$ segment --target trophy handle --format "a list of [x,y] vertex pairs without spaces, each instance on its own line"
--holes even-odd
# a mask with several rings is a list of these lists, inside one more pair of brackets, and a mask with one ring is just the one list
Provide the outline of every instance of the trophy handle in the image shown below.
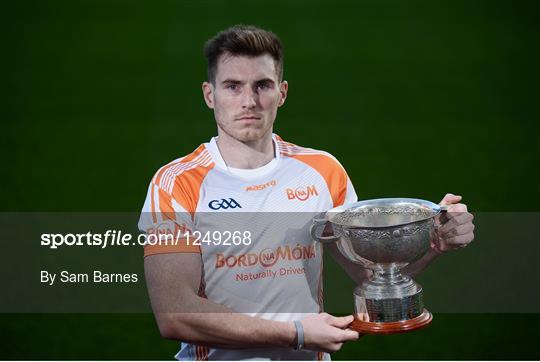
[[319,230],[322,225],[323,227],[326,225],[327,221],[325,218],[319,219],[315,218],[310,228],[310,233],[313,240],[316,240],[323,243],[329,243],[338,241],[340,239],[341,235],[336,235],[336,234],[328,236],[322,236],[322,232],[320,235],[317,235],[318,228]]

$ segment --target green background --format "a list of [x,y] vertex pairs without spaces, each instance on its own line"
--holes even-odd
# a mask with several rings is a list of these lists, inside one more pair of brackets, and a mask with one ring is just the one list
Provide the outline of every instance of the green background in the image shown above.
[[[202,43],[218,31],[236,23],[254,24],[275,31],[285,43],[285,77],[289,82],[289,98],[276,119],[275,132],[292,143],[331,151],[346,167],[360,198],[410,196],[439,201],[446,192],[461,193],[472,211],[539,212],[540,190],[536,169],[539,163],[540,79],[538,1],[269,1],[170,1],[148,2],[118,1],[55,1],[12,2],[4,10],[4,90],[1,113],[2,211],[138,211],[141,207],[151,175],[164,163],[188,153],[215,134],[215,121],[202,100],[200,86],[206,74]],[[169,359],[177,348],[177,343],[161,339],[151,315],[25,315],[5,314],[0,317],[0,358],[15,359]],[[536,341],[539,314],[437,314],[430,328],[403,335],[366,338],[346,345],[333,359],[540,359]],[[329,260],[325,266],[326,294],[329,304],[341,294],[332,292],[335,281],[346,278]]]

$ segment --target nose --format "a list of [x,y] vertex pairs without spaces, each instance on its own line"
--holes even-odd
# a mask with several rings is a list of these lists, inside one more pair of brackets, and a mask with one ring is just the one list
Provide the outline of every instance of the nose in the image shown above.
[[256,107],[257,103],[257,96],[258,96],[256,92],[249,88],[247,88],[244,95],[242,107],[244,109],[252,109]]

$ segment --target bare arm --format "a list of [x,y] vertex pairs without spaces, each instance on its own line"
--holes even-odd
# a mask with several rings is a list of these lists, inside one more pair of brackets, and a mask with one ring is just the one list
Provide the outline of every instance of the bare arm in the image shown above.
[[[252,317],[234,312],[197,294],[201,278],[202,264],[200,255],[195,253],[173,253],[152,255],[145,257],[145,272],[147,285],[155,317],[162,337],[219,348],[291,347],[295,344],[296,330],[292,322],[279,322]],[[342,341],[356,339],[359,335],[355,332],[342,330],[352,321],[348,317],[338,318],[327,315],[318,315],[303,319],[306,348],[325,351],[334,351],[340,349]]]

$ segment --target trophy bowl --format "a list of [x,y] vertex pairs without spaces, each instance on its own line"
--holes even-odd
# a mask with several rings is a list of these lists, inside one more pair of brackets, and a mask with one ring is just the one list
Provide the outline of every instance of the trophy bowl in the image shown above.
[[[373,275],[354,290],[355,310],[355,320],[350,327],[362,333],[379,334],[386,334],[403,332],[420,328],[430,323],[433,315],[424,307],[422,296],[422,287],[408,276],[401,273],[401,269],[425,255],[430,248],[430,243],[435,227],[435,217],[443,210],[441,206],[425,200],[406,198],[386,198],[361,201],[332,209],[325,213],[322,218],[314,219],[311,231],[313,239],[326,243],[336,243],[339,251],[349,260],[370,270]],[[333,233],[320,233],[323,228],[328,232],[328,225],[332,226]]]

